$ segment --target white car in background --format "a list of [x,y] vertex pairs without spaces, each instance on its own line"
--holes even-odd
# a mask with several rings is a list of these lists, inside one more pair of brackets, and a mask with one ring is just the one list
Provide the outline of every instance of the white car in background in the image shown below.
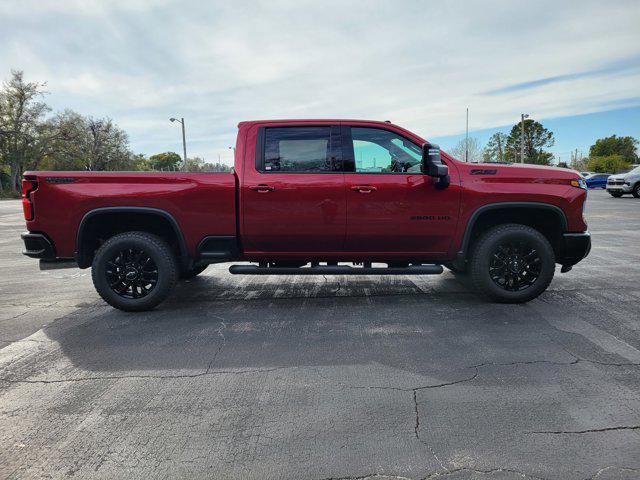
[[606,189],[613,197],[618,198],[625,194],[631,194],[636,198],[640,198],[640,165],[639,165],[627,172],[618,174],[612,175],[607,179]]

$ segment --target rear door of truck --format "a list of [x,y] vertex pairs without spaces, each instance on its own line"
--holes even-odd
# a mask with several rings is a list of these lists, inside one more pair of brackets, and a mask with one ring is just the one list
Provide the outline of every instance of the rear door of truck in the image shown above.
[[[340,129],[337,125],[325,124],[302,124],[296,125],[268,124],[257,128],[254,135],[248,135],[241,192],[243,215],[243,242],[245,253],[258,252],[306,253],[339,252],[343,250],[346,228],[346,199],[340,151]],[[250,144],[255,137],[255,143]]]

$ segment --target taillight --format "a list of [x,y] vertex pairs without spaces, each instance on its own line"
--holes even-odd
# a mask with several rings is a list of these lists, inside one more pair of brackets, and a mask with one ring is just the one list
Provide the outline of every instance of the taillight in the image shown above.
[[25,220],[30,221],[34,219],[34,210],[33,203],[31,198],[31,194],[36,190],[38,185],[36,180],[26,179],[22,179],[22,201],[23,209]]

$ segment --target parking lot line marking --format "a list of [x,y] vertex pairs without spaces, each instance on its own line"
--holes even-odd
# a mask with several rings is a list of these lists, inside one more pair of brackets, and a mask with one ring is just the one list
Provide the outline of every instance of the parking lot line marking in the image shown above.
[[577,319],[570,320],[553,318],[547,318],[547,320],[553,327],[566,332],[575,333],[582,336],[601,348],[606,351],[620,356],[634,363],[640,363],[640,350],[639,350],[606,331],[602,330],[583,320]]

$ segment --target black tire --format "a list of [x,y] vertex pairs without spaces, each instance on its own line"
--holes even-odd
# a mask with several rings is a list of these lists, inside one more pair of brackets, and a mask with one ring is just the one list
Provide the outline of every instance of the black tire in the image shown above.
[[208,266],[209,265],[202,265],[204,266],[200,266],[189,269],[180,269],[179,278],[182,280],[194,278],[204,271]]
[[539,231],[527,226],[518,224],[504,224],[489,229],[474,244],[470,267],[471,278],[474,286],[480,293],[493,300],[502,303],[522,303],[532,300],[546,290],[553,278],[555,270],[555,254],[549,242]]
[[623,194],[618,192],[609,192],[612,197],[617,198],[623,197],[622,196]]
[[640,198],[640,182],[638,182],[634,187],[632,193],[633,197],[638,198]]
[[143,311],[152,309],[166,299],[176,282],[178,271],[176,259],[169,246],[158,236],[143,232],[127,232],[109,238],[97,251],[92,264],[92,279],[98,294],[111,306],[124,311]]

